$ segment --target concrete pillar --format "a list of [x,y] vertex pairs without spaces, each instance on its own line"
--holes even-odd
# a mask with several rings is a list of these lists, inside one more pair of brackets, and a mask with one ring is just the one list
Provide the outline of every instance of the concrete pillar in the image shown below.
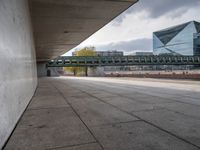
[[62,72],[62,68],[56,67],[51,67],[47,68],[46,66],[46,62],[37,62],[37,71],[38,77],[42,77],[49,76],[55,77],[60,76],[60,72]]
[[37,62],[37,73],[38,77],[42,77],[47,76],[47,70],[48,70],[46,66],[46,62]]

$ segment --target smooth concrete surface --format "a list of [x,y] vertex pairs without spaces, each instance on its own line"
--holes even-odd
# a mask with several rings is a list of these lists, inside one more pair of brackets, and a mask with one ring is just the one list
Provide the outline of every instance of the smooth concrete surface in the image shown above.
[[29,0],[35,39],[37,56],[37,61],[43,61],[51,59],[65,53],[79,44],[87,38],[97,31],[132,5],[138,1],[136,0]]
[[[63,72],[63,68],[61,67],[48,67],[50,68],[46,67],[46,62],[37,62],[37,73],[38,77],[45,77],[49,76],[56,77],[61,76],[59,75]],[[49,74],[48,72],[49,70]]]
[[46,62],[37,62],[37,73],[38,77],[43,77],[47,76],[47,73]]
[[15,126],[17,121],[25,109],[33,95],[37,84],[37,78],[36,65],[34,44],[33,39],[28,5],[26,0],[0,0],[0,61],[1,67],[0,72],[0,149],[9,136],[11,132]]
[[28,108],[25,112],[4,150],[14,150],[18,149],[23,150],[42,150],[46,149],[51,150],[143,150],[200,150],[200,115],[199,111],[200,105],[200,81],[169,80],[126,78],[112,78],[68,77],[60,77],[58,78],[40,78],[37,90]]

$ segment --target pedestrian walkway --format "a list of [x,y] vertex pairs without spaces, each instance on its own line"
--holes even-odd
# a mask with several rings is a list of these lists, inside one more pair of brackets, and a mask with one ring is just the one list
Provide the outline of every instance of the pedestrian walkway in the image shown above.
[[[195,82],[181,82],[158,80],[147,81],[130,79],[104,78],[80,78],[71,77],[67,78],[40,78],[35,94],[4,149],[7,150],[200,150],[200,94],[197,88],[199,84]],[[152,82],[156,84],[151,86]]]

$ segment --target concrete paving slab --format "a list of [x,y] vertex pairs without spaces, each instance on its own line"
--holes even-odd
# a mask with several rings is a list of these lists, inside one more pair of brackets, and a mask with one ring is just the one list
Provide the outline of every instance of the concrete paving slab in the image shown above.
[[66,87],[69,87],[65,85],[67,84],[54,82],[54,86],[58,89],[59,89],[60,93],[61,91],[62,93],[65,97],[67,99],[72,97],[73,98],[80,98],[78,99],[90,97],[89,95],[85,93],[80,90],[73,88],[69,90],[66,90]]
[[[120,83],[118,83],[119,78],[106,79],[109,83],[103,82],[101,78],[83,78],[71,77],[69,78],[47,78],[39,79],[39,87],[29,107],[25,113],[5,149],[11,150],[38,149],[36,150],[44,149],[53,150],[51,149],[72,150],[97,150],[101,149],[100,145],[103,145],[104,150],[182,150],[193,150],[200,149],[200,130],[199,107],[197,104],[199,103],[198,94],[194,92],[193,83],[188,87],[192,90],[185,90],[173,80],[173,87],[166,86],[166,88],[151,87],[141,79],[137,79],[137,85],[134,85],[133,79],[130,79],[131,84],[126,80],[120,79]],[[137,119],[134,115],[138,116],[146,121]],[[183,89],[176,90],[176,86]],[[141,81],[142,86],[138,85]],[[165,82],[161,84],[164,86]]]
[[[101,97],[107,99],[114,97],[122,97],[131,99],[131,100],[143,103],[153,104],[158,103],[168,103],[174,101],[169,98],[165,97],[154,96],[146,94],[144,90],[144,93],[140,92],[135,92],[133,88],[130,92],[127,92],[127,89],[123,92],[124,89],[122,90],[110,88],[106,88],[102,89],[98,89],[102,92],[103,89],[105,93],[106,92],[112,95],[108,96]],[[96,94],[92,94],[96,96],[98,94],[94,93]],[[89,93],[91,92],[89,91],[88,91]],[[129,90],[132,88],[128,89]]]
[[[104,98],[116,96],[116,95],[126,97],[131,99],[135,101],[138,101],[142,103],[151,103],[149,104],[156,103],[167,103],[172,101],[174,101],[169,98],[171,97],[164,97],[163,95],[159,96],[158,96],[151,95],[155,93],[148,94],[146,92],[149,90],[139,89],[139,90],[133,86],[132,87],[130,86],[128,87],[120,85],[122,84],[111,83],[113,84],[99,83],[95,83],[90,84],[90,88],[99,89],[99,93],[94,93],[93,95],[97,96],[98,95],[102,95],[103,93],[107,93],[108,96],[103,96],[99,98]],[[92,94],[90,90],[84,90],[87,92]],[[112,85],[115,84],[115,86]],[[155,92],[156,94],[156,91]]]
[[54,150],[102,150],[102,149],[97,143],[93,143],[91,144],[87,144],[76,146],[62,148],[51,149]]
[[[86,88],[82,86],[80,86],[76,87],[80,89],[80,90],[76,92],[78,93],[68,93],[68,96],[72,95],[74,97],[78,97],[83,96],[81,97],[86,97],[89,95],[85,93],[88,93],[92,95],[94,95],[99,98],[103,98],[117,96],[114,94],[99,90],[97,93],[96,89],[94,92],[92,89],[93,88],[87,88],[86,90]],[[61,88],[62,87],[58,85],[60,89]],[[64,88],[64,87],[62,88],[63,90]]]
[[66,101],[65,101],[63,97],[59,96],[36,96],[35,98],[34,96],[28,108],[29,109],[34,109],[49,108],[56,108],[65,107],[69,107],[69,106]]
[[[200,105],[200,103],[199,96],[200,98],[199,92],[190,91],[184,90],[180,90],[172,89],[174,90],[167,88],[155,88],[139,87],[141,88],[137,91],[136,89],[136,91],[145,95],[148,94],[146,95],[161,97],[159,98],[163,98],[173,101],[178,101],[187,103],[191,103],[196,105]],[[142,91],[144,91],[145,92],[140,92]],[[186,88],[187,90],[187,85]]]
[[79,119],[73,112],[70,108],[60,108],[58,109],[50,109],[30,110],[26,111],[26,112],[19,123],[16,129],[8,143],[5,150],[14,150],[18,149],[23,150],[42,150],[50,148],[67,146],[87,143],[96,141],[89,132],[84,125]]
[[135,93],[125,95],[127,98],[131,98],[133,100],[144,103],[154,104],[163,103],[168,103],[173,101],[171,99],[163,98],[156,96],[147,95],[143,93],[139,93],[135,92]]
[[[187,95],[191,95],[191,91],[187,92],[189,91],[175,90],[176,89],[162,88],[151,87],[140,86],[136,85],[136,86],[131,85],[127,85],[127,83],[120,84],[118,83],[110,83],[112,84],[103,83],[99,82],[101,83],[94,82],[96,83],[92,83],[95,88],[95,84],[96,86],[96,87],[102,90],[106,89],[109,92],[116,93],[114,94],[127,95],[131,95],[132,98],[132,95],[136,95],[133,98],[138,94],[140,95],[149,97],[150,96],[161,98],[161,99],[173,101],[173,98],[176,98],[178,94],[179,95],[182,97]],[[104,88],[100,88],[103,87],[104,85]],[[198,92],[194,93],[197,94],[197,93]],[[141,98],[140,100],[142,100]],[[102,86],[99,86],[100,85]]]
[[40,77],[42,78],[38,78],[38,87],[52,87],[50,85],[52,84],[50,84],[48,79],[44,77]]
[[47,82],[44,83],[38,82],[38,86],[36,87],[41,88],[51,88],[51,84],[50,84]]
[[200,106],[200,98],[195,98],[191,96],[191,97],[186,96],[182,95],[178,95],[176,96],[175,96],[172,98],[171,99],[176,101],[186,103]]
[[178,102],[173,102],[175,103],[169,103],[161,104],[160,107],[162,107],[172,111],[176,112],[189,116],[193,117],[198,118],[200,119],[200,106],[191,104],[182,103]]
[[81,101],[75,101],[71,102],[71,103],[73,107],[77,112],[83,120],[88,126],[94,126],[108,124],[121,122],[125,122],[129,121],[138,120],[138,119],[132,116],[117,109],[96,99],[91,97],[90,99],[86,99]]
[[57,92],[55,88],[37,88],[37,89],[34,95],[35,97],[38,96],[51,96],[49,95],[54,96],[58,96],[59,95],[58,90]]
[[195,150],[199,149],[178,139],[148,124],[141,121],[137,121],[135,122],[118,124],[114,125],[104,126],[98,127],[94,127],[92,130],[96,136],[102,144],[105,150]]
[[[200,105],[200,98],[199,100],[200,94],[198,92],[188,91],[179,90],[163,88],[153,88],[141,87],[138,89],[134,89],[132,90],[136,92],[128,93],[124,93],[124,95],[126,95],[131,98],[131,97],[135,98],[136,97],[141,101],[147,99],[146,97],[155,97],[159,98],[158,103],[160,100],[160,103],[167,101],[169,102],[169,101],[173,102],[178,101],[186,103],[190,103],[196,105]],[[156,100],[150,100],[152,101],[156,103]],[[124,90],[123,88],[122,90],[126,91],[130,89],[128,89]]]
[[87,92],[91,94],[91,95],[95,95],[95,97],[97,97],[101,99],[102,98],[107,98],[112,97],[117,95],[110,93],[103,91],[102,91],[98,93],[94,93],[96,94],[90,93],[89,91],[85,91]]
[[192,143],[200,147],[200,120],[178,113],[172,111],[161,109],[160,110],[137,112],[135,112],[133,113],[141,118],[150,122],[161,128],[166,130]]
[[102,91],[95,88],[91,88],[91,86],[87,92],[92,93],[90,94],[95,94],[102,93]]
[[68,102],[73,103],[77,103],[89,100],[91,97],[87,96],[88,97],[68,97],[64,95],[64,96],[67,100]]
[[63,92],[62,93],[67,95],[65,96],[72,97],[77,97],[84,96],[84,93],[79,90],[73,91],[69,90],[71,91],[67,91],[66,92],[65,87],[60,87],[59,85],[59,89]]
[[117,107],[125,111],[130,112],[136,111],[151,110],[160,109],[163,107],[160,107],[160,104],[155,104],[143,103],[131,100],[129,98],[121,97],[116,97],[114,98],[105,98],[101,100],[105,100],[106,99],[107,103],[108,103]]
[[84,93],[80,93],[76,95],[72,95],[68,96],[70,95],[66,93],[63,93],[64,97],[69,100],[72,99],[80,100],[89,98],[92,97]]

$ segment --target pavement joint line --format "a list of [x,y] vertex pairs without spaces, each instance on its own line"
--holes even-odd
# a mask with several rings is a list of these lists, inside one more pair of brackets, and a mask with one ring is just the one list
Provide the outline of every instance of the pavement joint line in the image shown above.
[[200,120],[200,118],[199,117],[191,116],[193,115],[188,115],[184,113],[179,112],[174,110],[163,107],[165,110],[174,112],[175,113],[180,114],[184,116],[194,118]]
[[[145,101],[139,100],[139,101],[132,98],[133,97],[126,96],[119,94],[115,93],[108,91],[110,92],[103,90],[105,89],[100,88],[99,89],[104,91],[108,93],[117,95],[123,98],[123,97],[129,99],[129,100],[137,102],[143,104],[143,103],[148,104],[155,104],[153,103],[148,103]],[[170,101],[162,103],[163,104],[174,103],[174,101]],[[90,85],[87,85],[92,88],[94,88]],[[92,94],[96,94],[94,93],[89,93]],[[76,88],[75,86],[74,88]],[[84,91],[84,90],[83,89],[83,91]],[[142,93],[141,92],[141,94],[142,94]],[[111,95],[111,97],[112,97],[112,96]],[[98,96],[98,98],[99,98],[99,97]],[[160,98],[160,97],[159,96],[159,98]],[[109,101],[109,100],[108,99],[108,101]]]
[[91,144],[96,144],[94,143],[99,144],[96,142],[86,142],[88,143],[83,143],[70,145],[66,146],[59,146],[61,147],[57,146],[59,147],[55,147],[44,149],[47,150],[53,150],[58,149],[58,150],[62,148],[72,148],[78,146],[83,146]]
[[163,110],[164,108],[165,107],[160,107],[160,108],[146,109],[142,110],[132,111],[130,113],[142,112],[146,112],[158,110]]
[[[194,104],[193,104],[181,101],[174,99],[177,97],[172,97],[173,101],[172,102],[174,101],[182,103],[196,106],[197,105],[199,108],[200,106],[199,104]],[[152,96],[160,98],[161,98],[163,97],[153,95],[151,94],[141,93],[142,94],[148,96]],[[194,98],[193,97],[185,95],[184,97],[190,98]],[[127,87],[123,86],[121,86],[125,88]],[[139,93],[141,92],[136,92],[138,93],[141,94]],[[181,94],[179,97],[180,99]],[[134,88],[137,89],[139,88]],[[128,87],[130,87],[129,85]],[[166,100],[168,100],[167,98]],[[174,94],[173,93],[173,95],[174,95]],[[195,99],[196,99],[196,98],[195,97]]]
[[[57,85],[54,85],[51,81],[52,84],[55,88],[60,94],[61,96],[62,94],[62,96],[71,108],[73,111],[77,116],[83,124],[87,129],[94,139],[99,145],[102,149],[103,150],[104,150],[104,147],[103,146],[99,141],[94,134],[87,125],[82,119],[81,117],[71,104],[64,95],[56,86]],[[57,81],[58,82],[60,83],[61,82]],[[65,83],[64,85],[66,86]]]
[[27,111],[41,110],[52,109],[59,109],[66,108],[70,108],[70,106],[63,106],[61,107],[53,107],[39,108],[28,108]]
[[[110,92],[103,90],[105,89],[99,88],[97,89],[100,89],[108,93],[114,94],[117,95],[124,97],[124,94],[123,96],[120,94],[112,92],[108,91]],[[142,93],[137,92],[137,93],[148,96],[152,96],[160,98],[163,98],[161,97],[148,94]],[[91,86],[91,84],[95,85],[94,86],[96,85],[92,83],[90,83],[90,85],[88,85],[89,87],[93,88],[93,86]],[[100,83],[101,85],[106,86],[104,84]],[[117,87],[113,86],[111,86],[115,88]],[[129,98],[131,97],[126,97]],[[137,101],[136,99],[135,101]],[[139,102],[141,102],[140,100]],[[144,102],[146,102],[145,100]],[[110,88],[110,87],[109,86],[109,88]],[[168,99],[167,98],[167,100],[168,100]]]
[[137,119],[139,120],[134,120],[125,122],[121,122],[111,123],[107,124],[97,125],[89,126],[93,128],[99,127],[108,126],[116,125],[125,124],[132,123],[144,121],[142,120]]
[[120,108],[108,103],[93,95],[84,91],[82,92],[84,92],[92,97],[96,98],[98,100],[107,104],[120,110],[123,112],[124,112],[141,120],[150,125],[155,127],[155,128],[159,129],[164,132],[169,134],[169,135],[173,136],[182,141],[195,147],[199,149],[200,149],[200,146],[197,145],[179,136],[173,133],[158,126],[146,120],[145,120],[138,116],[132,113],[130,113],[121,109]]
[[[85,91],[73,86],[73,88],[74,88],[83,92],[84,92],[89,95],[97,99],[98,100],[103,102],[116,108],[135,117],[140,119],[149,124],[167,133],[183,141],[196,147],[199,149],[200,149],[200,146],[196,145],[189,141],[181,137],[180,137],[177,135],[173,133],[171,133],[171,132],[164,129],[148,121],[143,119],[136,115],[132,113],[130,113],[126,111],[125,111],[120,108],[116,106],[106,102],[98,97],[95,96]],[[111,92],[105,91],[105,90],[100,88],[100,90],[102,90],[109,93],[113,93]],[[90,86],[91,84],[90,82],[90,85],[87,86],[89,86],[92,88],[94,87]],[[118,94],[114,93],[115,94],[117,95]],[[61,83],[63,84],[62,81]],[[151,96],[150,94],[149,96]],[[193,103],[192,105],[194,105]]]
[[[99,88],[99,90],[102,90],[108,93],[117,95],[123,98],[123,97],[129,99],[129,100],[137,102],[142,104],[146,103],[144,104],[155,104],[153,103],[147,103],[147,101],[139,100],[133,98],[128,96],[125,96],[121,94],[114,93],[109,91],[107,91],[103,90],[105,89]],[[166,103],[173,103],[173,101],[169,101],[167,102],[163,102],[163,104]],[[91,85],[90,87],[92,87]],[[88,86],[89,86],[89,85],[88,84]],[[91,93],[90,92],[90,94],[91,94]],[[141,94],[142,94],[142,93],[141,92]],[[159,96],[159,98],[160,98],[160,97]]]
[[[164,109],[164,107],[158,106],[156,106],[158,107],[153,109],[149,109],[134,111],[130,111],[133,112],[137,112],[148,111],[157,110]],[[132,99],[119,94],[115,94],[121,97],[124,97],[130,99],[131,101],[135,101]],[[168,104],[175,103],[173,101],[171,102],[161,103],[164,104]],[[152,103],[145,103],[148,104],[154,104]],[[95,93],[90,93],[91,95]],[[112,92],[108,92],[106,93],[110,93]],[[108,102],[110,101],[112,100],[108,100]],[[137,100],[136,102],[138,102]],[[113,106],[115,106],[114,104]],[[103,89],[102,88],[102,90],[103,90]],[[98,98],[99,98],[99,97],[98,96]]]
[[[164,103],[161,104],[168,104],[176,102],[185,104],[195,106],[197,105],[189,103],[176,100],[172,100]],[[141,101],[138,101],[130,97],[121,95],[122,94],[115,94],[121,97],[124,97],[129,99],[133,101],[135,101],[141,103],[143,102]],[[114,94],[116,93],[110,92],[106,92],[109,93]],[[155,104],[153,103],[146,103],[148,104]],[[145,104],[146,102],[147,101],[143,101]],[[200,107],[200,105],[196,106],[199,107]],[[163,106],[158,106],[161,107]],[[103,90],[102,88],[101,90]],[[137,112],[136,110],[135,112]],[[104,89],[104,91],[105,91],[105,90]],[[172,109],[172,111],[173,111],[173,110]],[[174,112],[175,112],[175,111],[174,110]],[[188,114],[188,116],[189,116],[189,115]],[[191,117],[192,117],[192,116],[191,115]],[[193,117],[194,117],[194,116],[193,115]]]
[[[165,103],[171,103],[176,102],[190,105],[198,107],[200,107],[200,105],[198,104],[194,104],[181,101],[174,99],[176,97],[172,98],[174,100],[169,100],[170,101]],[[105,92],[112,94],[115,94],[121,97],[124,97],[137,102],[142,103],[142,102],[146,103],[146,101],[142,101],[142,100],[139,101],[132,98],[133,97],[126,96],[112,92],[108,91]],[[151,95],[153,94],[148,94],[136,92],[143,95],[158,97],[158,98],[162,98],[162,97]],[[91,84],[87,86],[91,86],[89,87],[94,88],[90,85],[92,84],[95,85],[93,83],[89,83]],[[100,88],[98,89],[105,91],[104,89]],[[103,85],[102,83],[101,85]],[[169,99],[165,99],[167,100]]]

